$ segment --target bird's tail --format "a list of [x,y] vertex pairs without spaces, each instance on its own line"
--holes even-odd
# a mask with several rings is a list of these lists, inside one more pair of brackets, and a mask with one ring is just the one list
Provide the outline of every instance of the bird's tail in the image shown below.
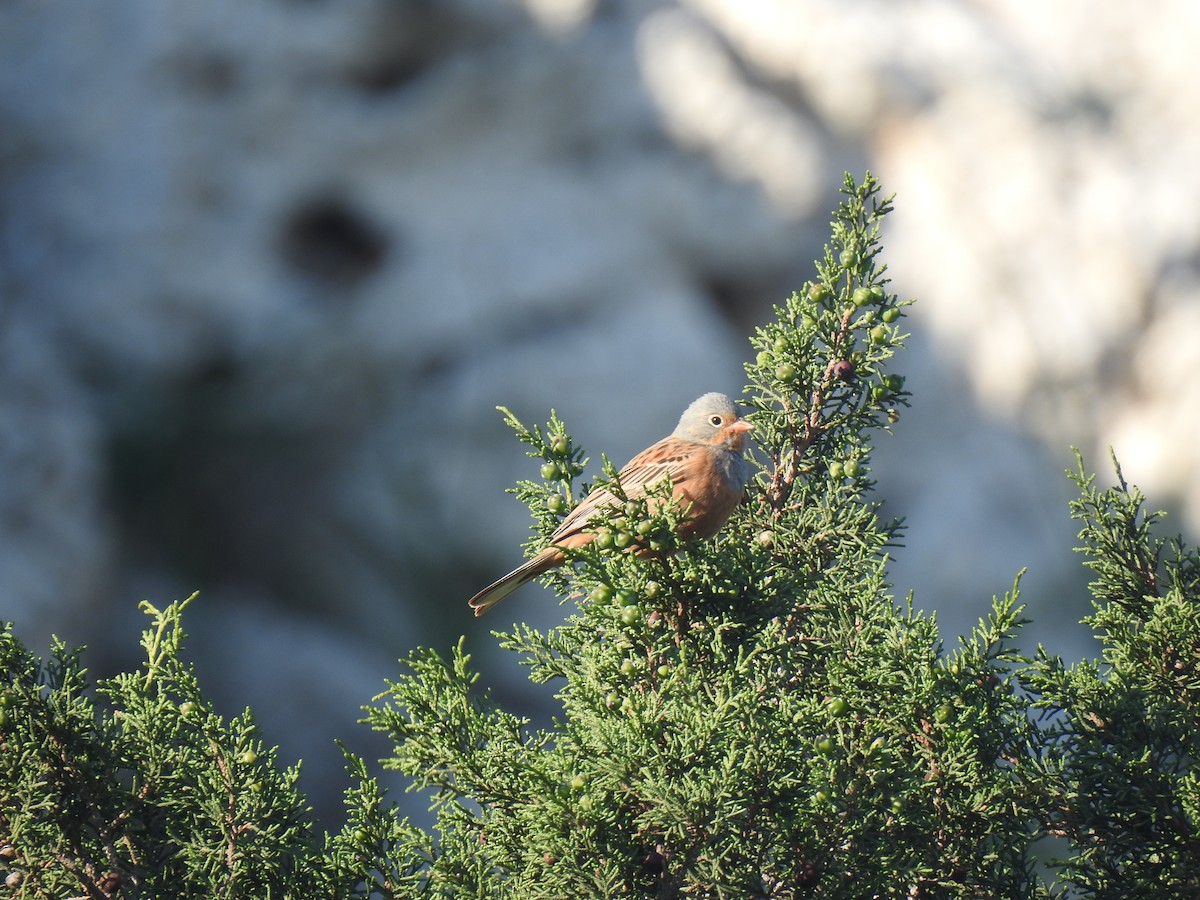
[[551,546],[476,594],[468,602],[477,617],[482,615],[514,591],[538,575],[562,564],[564,559],[562,551],[555,547]]

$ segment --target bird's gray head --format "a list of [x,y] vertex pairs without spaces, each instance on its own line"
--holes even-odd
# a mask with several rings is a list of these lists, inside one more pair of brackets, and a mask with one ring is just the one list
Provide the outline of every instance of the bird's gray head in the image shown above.
[[689,405],[681,417],[673,436],[722,447],[740,454],[745,448],[746,434],[753,426],[741,417],[737,405],[726,395],[714,392],[702,396]]

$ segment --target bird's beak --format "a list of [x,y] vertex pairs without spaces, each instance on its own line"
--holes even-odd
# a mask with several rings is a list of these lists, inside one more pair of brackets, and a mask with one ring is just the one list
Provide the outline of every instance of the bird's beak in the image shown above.
[[743,419],[740,419],[726,426],[726,430],[735,433],[742,433],[752,431],[754,426],[750,422]]

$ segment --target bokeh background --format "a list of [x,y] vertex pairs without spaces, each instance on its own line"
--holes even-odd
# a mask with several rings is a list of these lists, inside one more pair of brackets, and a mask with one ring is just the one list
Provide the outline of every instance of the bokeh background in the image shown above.
[[0,612],[31,647],[87,642],[93,676],[138,664],[139,598],[162,604],[202,590],[186,622],[201,678],[227,713],[251,706],[286,760],[305,759],[305,785],[319,813],[336,825],[344,779],[334,737],[371,756],[387,748],[354,721],[414,645],[448,646],[464,631],[504,704],[544,720],[551,696],[495,651],[488,629],[522,618],[548,625],[566,613],[531,587],[478,623],[464,599],[517,561],[529,519],[505,488],[536,471],[493,410],[501,403],[535,423],[555,407],[590,455],[620,462],[669,430],[685,404],[708,389],[739,393],[749,332],[813,272],[844,171],[874,171],[898,201],[884,244],[893,285],[913,306],[910,348],[897,363],[916,399],[876,454],[880,499],[910,526],[891,572],[897,593],[938,614],[951,644],[1027,566],[1028,638],[1072,659],[1096,652],[1078,621],[1089,606],[1067,505],[1072,445],[1108,480],[1107,447],[1185,535],[1200,527],[1200,348],[1200,6],[1186,1],[1128,4],[929,0],[117,0],[102,4],[15,0],[0,4]]

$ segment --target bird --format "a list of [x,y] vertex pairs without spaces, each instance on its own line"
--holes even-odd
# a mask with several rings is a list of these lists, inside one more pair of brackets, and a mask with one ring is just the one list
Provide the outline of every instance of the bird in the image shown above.
[[[669,476],[674,498],[686,512],[677,533],[684,542],[708,538],[717,533],[743,498],[750,468],[744,456],[748,432],[754,427],[741,415],[735,402],[723,393],[706,393],[687,406],[673,432],[633,457],[618,473],[618,481],[626,498],[633,501],[645,495],[647,488]],[[551,536],[547,547],[512,571],[471,597],[468,602],[476,616],[482,615],[526,582],[566,562],[564,550],[582,548],[594,540],[595,521],[622,502],[607,486],[600,486],[587,495],[562,521]]]

